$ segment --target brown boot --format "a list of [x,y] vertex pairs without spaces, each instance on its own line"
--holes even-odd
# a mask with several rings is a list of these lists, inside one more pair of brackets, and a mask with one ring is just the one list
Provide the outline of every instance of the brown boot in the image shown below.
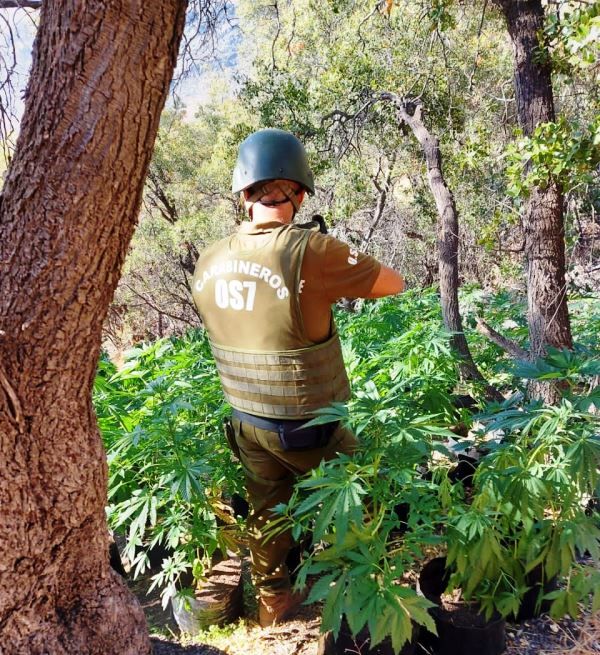
[[258,622],[261,627],[268,627],[287,620],[297,611],[302,602],[307,598],[307,591],[297,592],[293,592],[290,590],[285,590],[276,595],[262,596],[259,600]]

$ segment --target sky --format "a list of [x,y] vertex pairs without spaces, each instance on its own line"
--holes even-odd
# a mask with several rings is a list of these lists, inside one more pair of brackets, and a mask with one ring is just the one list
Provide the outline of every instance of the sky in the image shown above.
[[[31,50],[36,29],[37,12],[29,10],[18,10],[10,9],[2,11],[0,18],[0,66],[4,69],[0,71],[0,80],[4,81],[6,69],[12,69],[12,79],[15,90],[13,98],[13,103],[16,114],[20,117],[23,110],[22,96],[27,83],[28,73],[31,63]],[[14,43],[14,60],[12,53]]]
[[[175,92],[186,108],[186,114],[190,120],[199,106],[208,101],[211,85],[204,82],[218,75],[222,87],[232,92],[235,87],[233,76],[237,63],[237,49],[240,38],[240,31],[225,24],[217,34],[215,40],[215,50],[208,63],[202,67],[194,67],[189,75],[175,87]],[[31,65],[31,52],[36,30],[37,11],[19,9],[17,10],[1,10],[0,17],[0,68],[12,68],[13,82],[15,89],[13,100],[14,109],[18,120],[22,115],[24,107],[22,98],[27,82],[29,69]],[[167,101],[167,106],[172,106],[174,101],[172,94]],[[12,56],[12,46],[14,42],[15,62]],[[0,84],[5,72],[0,70]]]

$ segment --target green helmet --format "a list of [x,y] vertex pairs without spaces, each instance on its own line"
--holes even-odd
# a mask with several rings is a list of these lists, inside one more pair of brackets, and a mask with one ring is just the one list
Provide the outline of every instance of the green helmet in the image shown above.
[[257,183],[275,179],[284,179],[293,181],[302,185],[310,194],[314,194],[314,187],[313,174],[309,167],[305,149],[300,140],[290,133],[279,129],[267,128],[253,133],[244,140],[239,147],[238,156],[233,175],[232,190],[235,194]]

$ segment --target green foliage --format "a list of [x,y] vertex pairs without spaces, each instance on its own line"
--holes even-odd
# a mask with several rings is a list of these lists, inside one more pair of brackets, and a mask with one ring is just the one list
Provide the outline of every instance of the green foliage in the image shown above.
[[[570,584],[570,578],[578,568],[577,555],[587,550],[596,561],[600,554],[600,530],[597,524],[597,516],[589,515],[587,501],[597,495],[600,458],[600,422],[593,412],[593,405],[598,405],[600,395],[596,392],[570,400],[565,398],[557,407],[542,406],[539,402],[520,405],[515,397],[498,406],[492,406],[478,418],[485,424],[484,434],[493,435],[494,440],[485,442],[490,454],[483,457],[474,477],[474,491],[470,505],[455,505],[449,515],[448,536],[448,563],[454,572],[452,583],[461,587],[467,598],[476,598],[489,616],[495,609],[504,615],[518,612],[520,598],[531,584],[527,577],[533,569],[539,570],[544,581],[566,576],[569,580],[565,589],[555,595],[551,611],[554,616],[561,616],[565,606],[573,617],[577,615],[577,603],[589,601],[589,588],[582,584]],[[584,576],[587,581],[593,571],[585,569]]]
[[577,343],[590,351],[597,352],[598,348],[598,334],[600,334],[600,304],[596,295],[590,294],[591,295],[572,298],[569,303],[570,315],[573,333],[576,337]]
[[205,337],[193,334],[183,339],[162,340],[128,351],[124,365],[118,370],[106,359],[101,360],[95,386],[94,399],[99,425],[106,445],[109,467],[109,525],[117,531],[127,531],[127,553],[137,577],[149,567],[148,550],[161,545],[169,553],[155,581],[163,586],[164,602],[175,593],[177,580],[184,571],[191,571],[197,579],[210,564],[213,552],[231,547],[237,537],[237,523],[223,508],[222,494],[241,490],[239,471],[232,461],[221,428],[226,411]]
[[575,67],[589,68],[597,62],[600,49],[600,7],[597,2],[592,2],[585,6],[571,6],[566,2],[562,12],[548,14],[544,32],[553,51],[553,58],[555,67],[562,71],[571,72]]
[[[314,538],[325,547],[307,558],[300,571],[299,584],[303,584],[307,575],[322,575],[312,590],[308,601],[324,600],[323,630],[339,631],[342,614],[355,634],[367,625],[374,645],[389,635],[396,650],[412,637],[414,622],[435,630],[426,608],[432,605],[401,581],[424,556],[424,550],[440,542],[442,505],[453,492],[421,477],[419,468],[428,463],[434,451],[449,453],[441,441],[456,436],[445,427],[458,416],[450,397],[456,382],[456,362],[448,347],[449,335],[443,331],[436,294],[432,291],[406,294],[400,299],[389,299],[365,306],[359,315],[338,317],[355,396],[347,408],[340,405],[321,411],[314,423],[343,420],[361,438],[361,448],[354,457],[342,456],[324,463],[298,484],[289,505],[278,507],[281,517],[271,528],[276,532],[291,524],[295,537],[312,528]],[[409,517],[403,517],[394,510],[403,504],[411,507]]]
[[515,374],[531,379],[560,381],[565,395],[558,406],[546,406],[538,402],[522,403],[516,395],[499,405],[492,404],[478,417],[484,426],[480,437],[491,436],[484,444],[489,453],[482,458],[474,477],[474,492],[469,506],[455,506],[449,516],[448,537],[448,563],[455,572],[451,583],[461,586],[466,596],[476,598],[489,616],[496,610],[505,615],[518,613],[520,598],[532,584],[529,576],[535,568],[543,582],[559,577],[568,579],[565,588],[546,596],[554,601],[550,610],[553,616],[578,615],[578,603],[588,602],[597,570],[577,564],[578,555],[587,551],[596,562],[600,554],[600,532],[597,515],[591,514],[587,503],[598,495],[600,455],[600,420],[596,412],[600,404],[600,388],[592,387],[585,392],[583,383],[600,374],[599,358],[581,349],[573,352],[550,349],[547,357],[534,363],[522,362],[515,367]]
[[452,11],[454,2],[451,0],[431,0],[430,5],[426,13],[427,17],[431,22],[431,30],[438,30],[442,32],[456,27],[457,23],[456,19]]
[[[308,601],[324,601],[323,629],[339,630],[342,613],[355,634],[366,625],[378,641],[389,635],[397,649],[412,635],[412,622],[427,625],[423,608],[405,582],[432,547],[446,547],[452,585],[461,587],[463,595],[478,602],[486,613],[516,614],[535,569],[545,582],[557,576],[566,580],[564,587],[550,595],[553,615],[575,614],[579,603],[587,603],[599,576],[592,567],[577,564],[578,555],[587,550],[596,561],[600,553],[597,514],[589,514],[588,501],[597,495],[600,454],[599,421],[594,412],[600,401],[600,393],[586,385],[598,372],[598,356],[581,347],[572,353],[552,349],[545,360],[515,367],[484,350],[483,354],[504,369],[504,379],[516,383],[521,377],[556,380],[564,386],[564,398],[557,407],[523,402],[521,393],[500,404],[488,404],[476,418],[454,408],[452,392],[456,386],[456,362],[449,350],[432,290],[367,305],[359,315],[340,317],[338,322],[347,343],[346,355],[355,393],[348,407],[339,404],[320,412],[314,423],[342,420],[361,438],[360,452],[324,463],[298,484],[289,504],[277,507],[280,517],[271,528],[276,532],[290,526],[296,538],[309,529],[321,547],[305,558],[298,577],[301,586],[309,575],[321,575]],[[521,307],[509,293],[484,298],[471,288],[465,295],[489,321],[506,325],[516,317],[522,322]],[[457,452],[476,443],[484,453],[474,478],[474,491],[465,495],[463,485],[449,477]],[[449,429],[460,420],[481,425],[466,443]],[[396,623],[382,610],[385,603],[404,608]]]
[[584,382],[588,377],[600,375],[600,358],[595,356],[586,349],[578,347],[571,351],[566,349],[559,349],[548,347],[546,356],[534,362],[524,361],[518,362],[515,366],[514,371],[517,376],[528,379],[547,380],[558,380],[569,383],[571,387],[576,384]]
[[560,117],[557,121],[538,125],[532,137],[525,137],[521,134],[516,141],[507,148],[509,186],[507,191],[514,196],[527,196],[534,187],[545,187],[552,183],[558,183],[565,192],[579,185],[592,181],[594,172],[600,160],[600,117],[596,117],[590,125],[584,126],[570,122],[564,117]]
[[[566,583],[551,595],[553,615],[570,613],[594,591],[598,574],[576,562],[576,555],[587,550],[597,559],[599,533],[596,514],[589,514],[588,501],[597,495],[600,446],[597,414],[600,394],[590,383],[598,373],[596,333],[597,297],[578,298],[572,306],[574,333],[584,343],[571,352],[550,350],[544,361],[514,365],[474,334],[471,316],[478,315],[524,342],[523,299],[508,291],[492,295],[470,286],[461,296],[467,330],[478,363],[508,390],[522,388],[524,379],[552,379],[562,386],[565,398],[555,407],[523,402],[520,391],[501,404],[485,404],[479,389],[468,389],[484,408],[478,416],[455,407],[455,393],[464,391],[457,376],[457,362],[448,345],[449,335],[443,328],[436,289],[408,292],[399,297],[364,303],[357,312],[336,314],[354,394],[348,405],[338,404],[319,412],[313,423],[343,421],[360,437],[361,447],[355,454],[324,462],[298,483],[290,503],[276,508],[280,516],[269,527],[272,533],[291,528],[296,538],[309,529],[320,546],[302,562],[298,584],[304,584],[308,575],[319,575],[309,601],[324,601],[323,628],[338,631],[344,614],[354,634],[367,625],[375,642],[390,636],[396,650],[411,637],[414,623],[431,627],[426,603],[408,583],[431,551],[447,548],[453,583],[488,612],[513,613],[530,585],[529,573],[539,566],[545,580],[558,575]],[[194,333],[183,339],[164,340],[132,350],[119,370],[103,357],[95,385],[95,403],[108,454],[110,471],[109,521],[115,529],[128,531],[128,552],[139,573],[147,566],[147,548],[158,543],[173,549],[154,582],[163,587],[165,600],[177,590],[179,576],[191,571],[197,579],[208,571],[211,553],[232,544],[240,528],[223,509],[221,494],[242,490],[240,471],[231,460],[219,427],[226,412],[206,338]],[[484,454],[470,494],[450,476],[458,453],[477,444]]]
[[[342,616],[346,616],[351,629],[355,634],[368,624],[372,644],[378,643],[389,635],[397,651],[412,635],[414,622],[434,630],[433,622],[425,610],[432,604],[416,594],[415,590],[399,582],[423,555],[423,546],[437,543],[435,529],[439,503],[435,485],[419,479],[415,469],[391,453],[382,447],[374,451],[365,447],[364,456],[349,458],[344,455],[323,464],[298,484],[290,505],[278,507],[283,517],[273,525],[275,530],[292,523],[295,536],[312,527],[314,539],[320,540],[324,548],[307,558],[301,568],[298,585],[304,585],[307,575],[320,575],[319,580],[310,591],[309,602],[325,601],[321,628],[338,633]],[[394,511],[394,504],[411,503],[409,523],[413,529],[406,539],[401,538],[402,520]],[[419,423],[419,434],[430,438],[440,430],[432,420]]]
[[372,380],[378,384],[383,381],[387,387],[396,384],[418,387],[419,391],[413,395],[425,396],[441,388],[451,388],[457,383],[455,362],[448,345],[450,335],[443,329],[439,297],[435,289],[416,292],[410,291],[403,294],[400,299],[384,299],[375,304],[367,304],[358,316],[340,315],[338,322],[344,335],[344,348],[350,376],[355,387],[360,387],[366,380]]

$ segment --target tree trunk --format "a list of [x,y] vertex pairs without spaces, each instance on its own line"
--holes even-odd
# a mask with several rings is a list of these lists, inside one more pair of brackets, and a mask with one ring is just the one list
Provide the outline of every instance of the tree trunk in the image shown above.
[[[458,291],[459,287],[458,260],[459,233],[458,214],[453,196],[443,177],[441,154],[438,139],[430,133],[422,122],[420,106],[409,106],[401,98],[388,94],[396,107],[398,120],[408,125],[422,148],[426,159],[430,189],[434,197],[439,217],[437,242],[438,250],[438,263],[440,282],[440,295],[443,319],[446,329],[452,332],[451,345],[460,358],[460,372],[462,378],[485,382],[472,357],[463,329],[459,306]],[[488,393],[495,398],[501,398],[497,391],[488,386]]]
[[[572,341],[566,294],[564,228],[562,191],[555,182],[544,188],[534,188],[526,203],[523,218],[527,264],[528,318],[531,357],[535,358],[544,354],[547,344],[559,348],[572,348]],[[544,12],[541,0],[495,0],[505,17],[514,48],[515,64],[515,88],[519,122],[526,135],[531,135],[538,124],[555,120],[551,75],[551,65],[547,51],[540,37],[544,22]],[[547,384],[535,390],[535,394],[549,401],[556,400],[556,395]]]
[[185,0],[105,0],[101,2],[57,1],[43,3],[17,151],[8,172],[0,212],[0,466],[0,652],[12,655],[148,654],[151,650],[141,607],[109,566],[106,518],[107,466],[91,401],[91,392],[100,347],[102,326],[134,228],[142,194],[143,182],[176,58],[185,15]]

